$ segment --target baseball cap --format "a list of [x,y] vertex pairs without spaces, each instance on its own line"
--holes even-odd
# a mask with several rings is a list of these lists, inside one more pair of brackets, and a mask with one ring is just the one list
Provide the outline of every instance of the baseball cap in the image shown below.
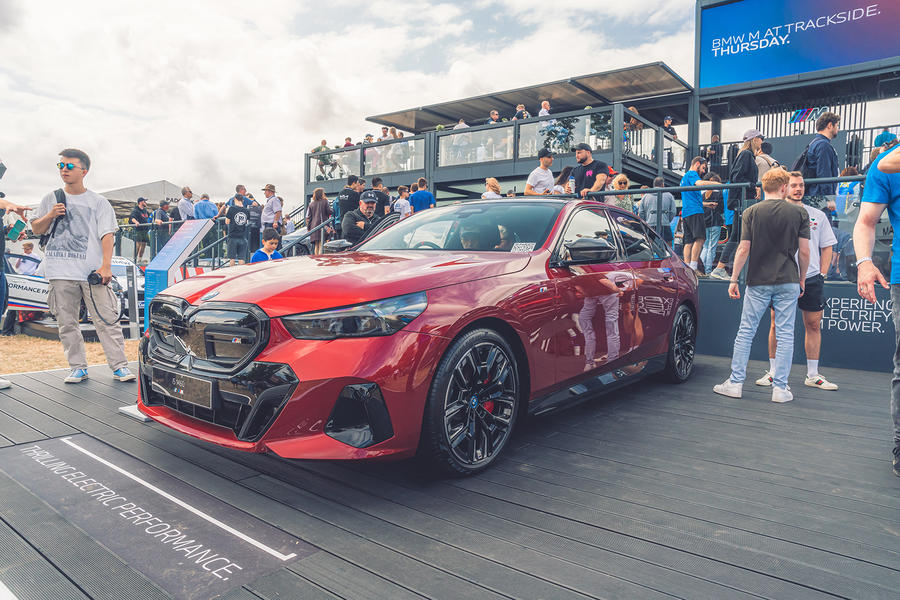
[[584,151],[593,152],[591,146],[586,143],[578,143],[573,149],[573,151],[584,150]]
[[139,197],[136,201],[136,203],[145,202],[147,202],[147,199],[143,197]]
[[275,186],[270,183],[265,185],[262,189],[262,191],[270,191],[275,192],[276,190]]
[[159,202],[159,206],[163,206],[172,204],[171,203],[170,200],[166,199],[164,199]]
[[756,129],[749,129],[744,133],[743,137],[743,141],[747,141],[752,139],[758,137],[765,139],[764,135],[760,131]]
[[553,156],[552,152],[547,148],[541,148],[538,153],[538,158],[551,157]]
[[670,120],[670,121],[674,120],[672,116],[668,115],[666,115],[663,120]]
[[360,200],[365,203],[373,203],[378,201],[378,197],[376,193],[372,190],[365,190],[360,196]]

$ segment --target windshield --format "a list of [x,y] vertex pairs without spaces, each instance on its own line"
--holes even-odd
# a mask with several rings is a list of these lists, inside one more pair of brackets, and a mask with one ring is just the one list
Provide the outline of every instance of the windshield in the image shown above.
[[530,252],[543,245],[562,207],[563,203],[534,201],[522,202],[501,201],[460,204],[428,210],[401,221],[361,245],[358,250],[363,251],[386,250],[452,250],[504,252]]

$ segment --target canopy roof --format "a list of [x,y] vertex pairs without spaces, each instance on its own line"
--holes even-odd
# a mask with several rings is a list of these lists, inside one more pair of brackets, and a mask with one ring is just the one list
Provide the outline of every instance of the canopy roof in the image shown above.
[[656,62],[647,64],[504,91],[368,117],[368,121],[416,133],[432,129],[439,125],[455,124],[462,117],[470,125],[483,123],[488,117],[490,110],[497,109],[502,117],[511,118],[515,112],[515,106],[521,102],[536,117],[542,100],[549,100],[554,113],[581,110],[586,106],[596,107],[616,103],[633,103],[641,109],[640,101],[661,96],[690,92],[692,88],[663,62]]

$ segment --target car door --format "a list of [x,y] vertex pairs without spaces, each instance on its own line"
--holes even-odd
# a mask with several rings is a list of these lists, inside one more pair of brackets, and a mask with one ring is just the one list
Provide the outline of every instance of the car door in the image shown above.
[[636,307],[629,307],[629,316],[633,321],[634,329],[633,348],[636,359],[647,358],[665,352],[677,293],[677,286],[672,262],[673,256],[670,250],[654,231],[633,214],[611,210],[610,215],[615,222],[617,231],[622,240],[624,259],[634,274]]
[[616,260],[604,263],[561,266],[558,261],[569,258],[565,244],[584,238],[602,238],[619,248],[618,239],[604,207],[581,207],[571,216],[557,242],[549,271],[556,287],[560,324],[556,332],[555,344],[558,382],[564,382],[597,371],[601,371],[623,363],[632,343],[631,321],[626,318],[626,308],[634,301],[632,288],[633,276],[630,269]]

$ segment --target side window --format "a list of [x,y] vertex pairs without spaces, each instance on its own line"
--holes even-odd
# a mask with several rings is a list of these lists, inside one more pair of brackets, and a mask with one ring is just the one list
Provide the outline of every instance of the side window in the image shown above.
[[645,226],[644,225],[644,231],[649,238],[653,254],[653,260],[661,260],[671,256],[671,251],[663,239],[651,228]]
[[620,213],[616,212],[612,213],[623,241],[626,261],[648,261],[654,259],[654,252],[650,245],[649,241],[645,234],[645,228],[638,218]]
[[565,245],[584,238],[595,239],[606,239],[613,247],[617,246],[615,235],[608,217],[602,210],[594,209],[582,209],[575,214],[567,226],[563,236],[563,246],[560,251],[562,260],[569,258]]

